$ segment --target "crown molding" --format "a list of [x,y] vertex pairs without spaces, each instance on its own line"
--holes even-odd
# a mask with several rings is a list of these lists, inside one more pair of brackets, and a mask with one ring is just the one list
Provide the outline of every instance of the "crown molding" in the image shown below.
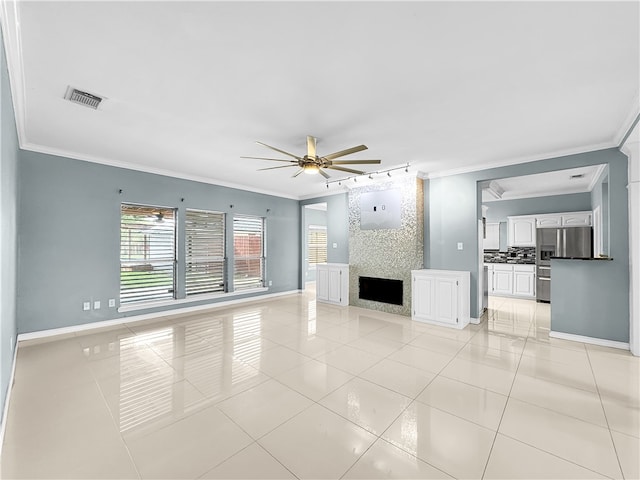
[[603,172],[607,166],[606,164],[600,164],[602,165],[598,165],[598,167],[591,180],[588,186],[588,191],[591,192],[600,178]]
[[631,106],[625,118],[614,137],[614,141],[618,146],[622,146],[623,142],[625,142],[628,137],[628,135],[637,123],[640,112],[640,91],[634,97],[631,103]]
[[549,152],[542,154],[529,155],[512,159],[504,160],[459,168],[455,169],[438,171],[429,173],[427,178],[432,179],[469,173],[509,166],[545,160],[584,153],[587,153],[610,148],[616,148],[619,146],[612,142],[603,142],[605,143],[594,144]]

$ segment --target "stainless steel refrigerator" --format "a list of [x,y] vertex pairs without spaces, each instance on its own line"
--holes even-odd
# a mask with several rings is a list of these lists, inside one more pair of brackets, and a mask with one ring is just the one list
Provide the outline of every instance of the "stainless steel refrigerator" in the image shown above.
[[550,302],[551,266],[551,257],[573,258],[577,259],[582,258],[592,258],[592,227],[567,227],[565,228],[537,228],[536,251],[536,297],[537,301]]

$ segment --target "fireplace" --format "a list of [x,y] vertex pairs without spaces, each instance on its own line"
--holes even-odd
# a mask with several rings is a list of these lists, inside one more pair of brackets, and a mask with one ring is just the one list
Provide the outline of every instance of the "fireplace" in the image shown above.
[[403,305],[403,280],[377,278],[373,277],[367,277],[359,276],[359,298],[365,300],[369,300],[396,305]]

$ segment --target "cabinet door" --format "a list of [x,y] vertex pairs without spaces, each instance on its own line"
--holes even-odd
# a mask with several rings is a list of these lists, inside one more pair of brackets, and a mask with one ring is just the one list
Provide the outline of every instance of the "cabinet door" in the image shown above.
[[500,248],[499,229],[500,223],[486,223],[486,237],[483,242],[483,249],[488,250],[497,250]]
[[508,271],[494,270],[494,275],[493,294],[502,294],[511,295],[513,292],[513,271]]
[[536,225],[538,228],[551,227],[562,227],[562,217],[559,215],[554,215],[552,216],[541,216],[536,219]]
[[342,278],[341,269],[337,268],[328,268],[328,300],[333,303],[340,303],[342,300],[341,296],[342,288]]
[[427,320],[435,320],[436,316],[435,299],[435,278],[432,276],[414,276],[412,297],[413,301],[414,317]]
[[519,218],[515,217],[508,219],[509,227],[509,246],[535,246],[536,238],[536,219],[532,217]]
[[436,321],[444,323],[455,324],[458,322],[458,293],[457,282],[455,279],[443,277],[438,277],[435,279],[436,285],[435,291],[436,305]]
[[591,226],[591,213],[577,212],[579,213],[564,215],[562,217],[562,226]]
[[317,266],[316,271],[317,278],[316,279],[316,295],[319,300],[329,301],[329,270],[325,267]]
[[513,290],[513,294],[523,296],[530,297],[534,297],[534,287],[535,283],[534,278],[534,274],[527,272],[521,272],[515,271],[514,274]]

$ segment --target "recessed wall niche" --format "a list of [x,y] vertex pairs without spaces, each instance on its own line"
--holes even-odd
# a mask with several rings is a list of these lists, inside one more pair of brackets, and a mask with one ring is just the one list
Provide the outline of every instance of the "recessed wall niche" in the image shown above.
[[[385,182],[354,188],[349,191],[349,253],[350,275],[350,305],[376,310],[410,316],[411,312],[411,269],[423,269],[423,245],[424,217],[423,182],[414,176],[401,176]],[[359,298],[360,276],[403,281],[402,305],[398,305]]]

